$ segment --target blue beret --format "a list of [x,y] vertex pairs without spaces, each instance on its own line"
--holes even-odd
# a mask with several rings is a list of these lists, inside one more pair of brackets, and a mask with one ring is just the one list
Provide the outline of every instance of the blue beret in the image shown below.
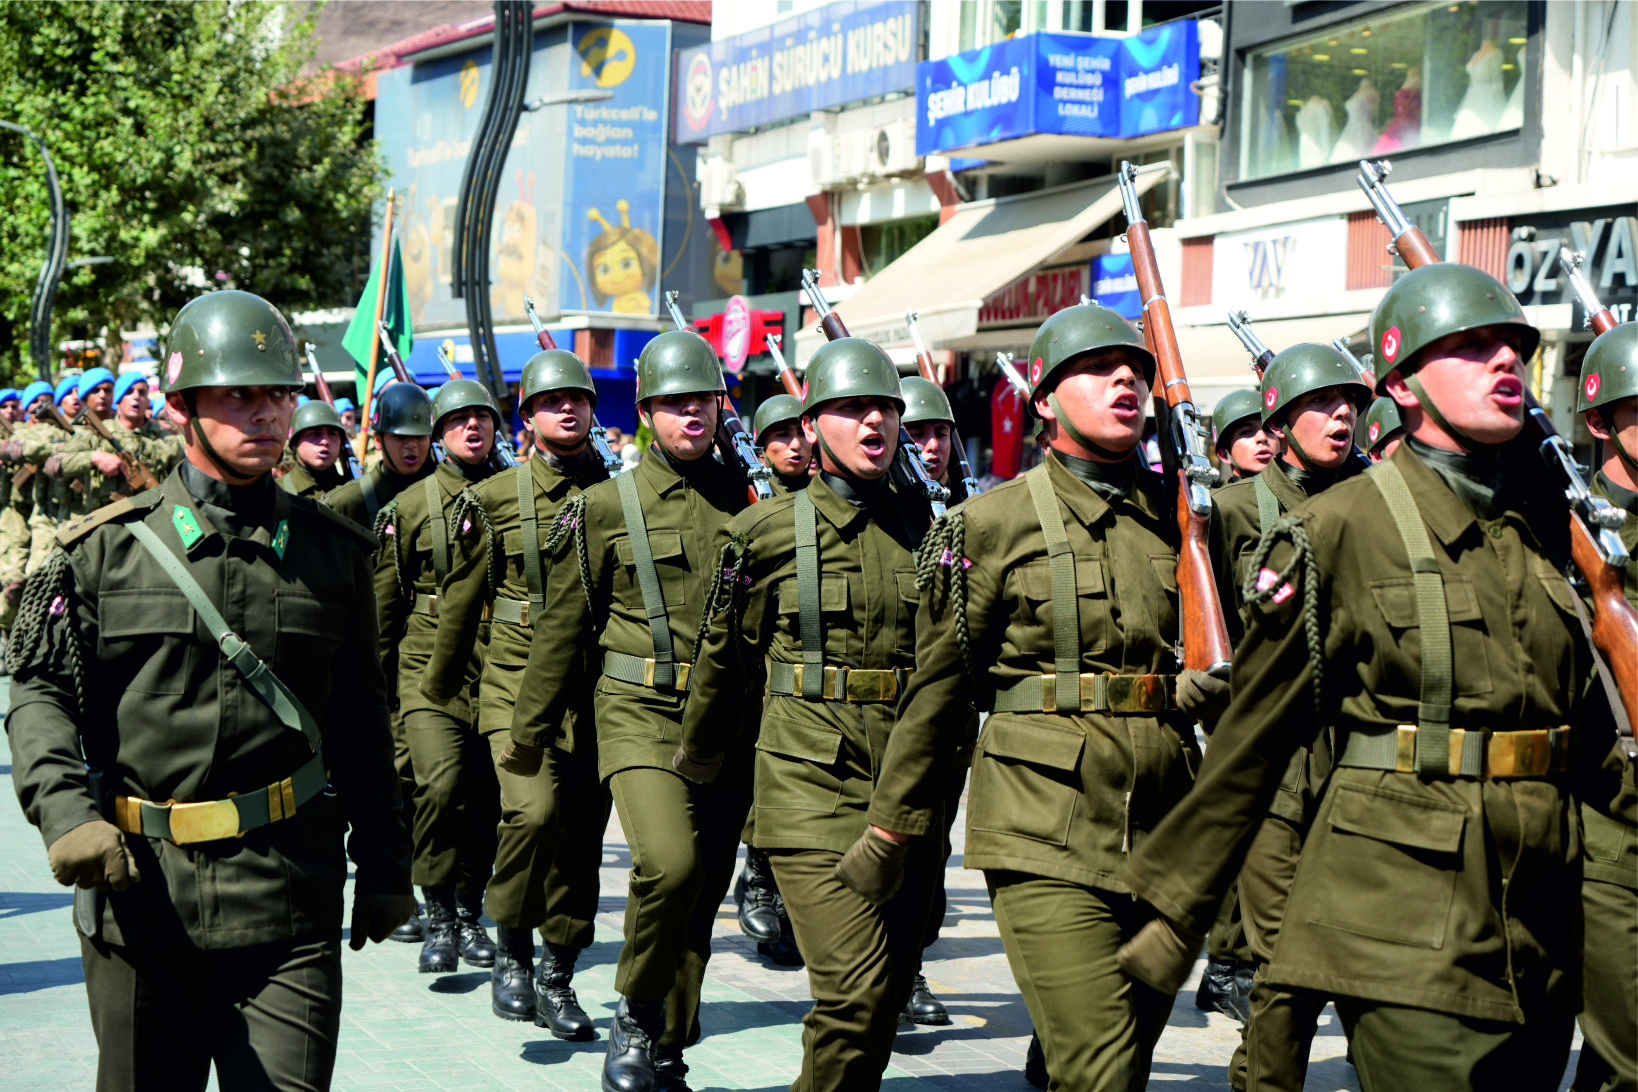
[[113,399],[115,403],[122,401],[137,383],[147,383],[152,391],[153,385],[145,375],[139,371],[129,371],[120,375],[114,384]]
[[96,367],[85,372],[79,379],[77,386],[77,393],[82,402],[94,388],[105,383],[112,385],[115,380],[113,373],[105,367]]
[[0,389],[0,405],[7,401],[16,400],[19,398],[19,393],[16,389],[10,388]]
[[[334,407],[339,414],[349,411],[354,411],[356,408],[351,400],[344,397],[335,399]],[[0,401],[4,401],[1,397]]]
[[40,396],[52,394],[53,389],[51,385],[43,381],[36,381],[27,385],[21,392],[20,400],[26,408],[34,403]]
[[57,385],[53,394],[53,401],[58,404],[71,393],[75,393],[80,377],[72,376],[63,379]]

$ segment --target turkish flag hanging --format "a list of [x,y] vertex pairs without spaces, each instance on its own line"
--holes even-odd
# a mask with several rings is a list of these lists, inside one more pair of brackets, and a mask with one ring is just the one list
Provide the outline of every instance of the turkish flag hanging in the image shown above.
[[992,473],[1001,478],[1012,478],[1019,472],[1026,435],[1024,400],[1004,376],[997,380],[991,398]]

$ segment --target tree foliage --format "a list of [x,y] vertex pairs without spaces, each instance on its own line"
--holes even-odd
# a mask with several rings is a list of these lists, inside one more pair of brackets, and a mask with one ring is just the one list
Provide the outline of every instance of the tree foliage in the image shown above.
[[[149,323],[161,329],[181,305],[208,287],[237,287],[260,294],[284,310],[349,305],[367,276],[370,210],[387,173],[373,141],[364,140],[365,106],[358,81],[328,71],[305,79],[300,68],[312,56],[316,5],[218,0],[101,0],[97,3],[2,0],[0,15],[0,117],[26,126],[45,140],[57,167],[71,226],[69,259],[106,255],[112,262],[67,271],[54,308],[54,343],[81,325],[117,346],[117,331]],[[0,205],[12,214],[0,220],[0,370],[33,371],[26,354],[29,305],[45,252],[50,216],[43,165],[33,141],[0,130]]]

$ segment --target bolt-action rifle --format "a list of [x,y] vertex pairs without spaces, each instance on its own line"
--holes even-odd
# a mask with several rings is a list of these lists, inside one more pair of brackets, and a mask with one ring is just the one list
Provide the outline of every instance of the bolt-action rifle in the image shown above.
[[1138,169],[1129,162],[1121,163],[1118,180],[1128,227],[1126,234],[1143,305],[1144,334],[1157,366],[1157,401],[1163,399],[1169,409],[1170,427],[1162,441],[1170,445],[1178,466],[1177,520],[1181,534],[1177,570],[1180,594],[1182,642],[1181,658],[1185,667],[1221,677],[1228,673],[1232,652],[1206,540],[1211,504],[1209,488],[1218,479],[1206,456],[1210,428],[1194,407],[1147,225],[1141,211],[1134,182]]
[[1001,352],[997,352],[995,358],[998,366],[1009,383],[1027,403],[1030,395],[1029,385],[1015,365],[1013,354]]
[[[609,444],[605,430],[599,423],[593,410],[588,437],[588,441],[611,477],[622,472],[625,465]],[[544,351],[556,349],[555,341],[539,316],[532,297],[524,296],[525,311],[534,328],[539,346]]]
[[1584,310],[1583,325],[1598,334],[1606,333],[1618,324],[1612,311],[1601,303],[1581,268],[1585,254],[1572,253],[1568,247],[1561,245],[1558,259],[1561,269]]
[[[1276,355],[1251,328],[1249,314],[1246,310],[1228,312],[1228,325],[1252,357],[1251,365],[1260,382],[1264,373]],[[1333,341],[1334,344],[1369,386],[1373,382],[1365,373],[1361,365],[1346,348],[1346,342]],[[1351,457],[1362,469],[1371,466],[1370,458],[1355,445]]]
[[[1626,513],[1590,491],[1567,443],[1527,387],[1524,432],[1556,475],[1567,504],[1570,527],[1570,558],[1590,589],[1593,605],[1592,640],[1604,660],[1599,666],[1614,680],[1629,724],[1638,722],[1638,615],[1623,593],[1624,568],[1630,560],[1618,534]],[[1409,222],[1383,183],[1391,170],[1389,161],[1361,161],[1358,181],[1380,219],[1393,236],[1392,247],[1412,270],[1441,260],[1419,228]],[[1599,302],[1572,259],[1566,269],[1578,297],[1582,300],[1589,324],[1601,332],[1615,326],[1614,318]],[[1638,758],[1638,745],[1624,734],[1621,742],[1629,758]]]
[[[307,362],[314,379],[314,386],[321,399],[334,410],[336,407],[335,400],[319,366],[313,344],[309,341],[305,346]],[[362,469],[355,451],[344,435],[343,448],[346,454],[346,461],[352,479],[356,480],[362,477]]]
[[780,335],[766,334],[765,341],[767,352],[774,357],[780,380],[786,392],[799,400],[805,398],[804,387],[782,352]]
[[[497,414],[496,426],[491,456],[503,469],[518,465],[519,460],[504,423]],[[438,356],[450,380],[458,380],[466,378],[460,371],[454,360],[454,340],[447,337],[439,347]],[[405,378],[408,374],[395,348],[387,338],[387,329],[383,323],[381,329],[383,341],[387,346],[388,358],[399,378]],[[440,461],[448,455],[441,443],[435,444]]]
[[82,416],[99,437],[112,446],[123,464],[125,478],[132,491],[139,491],[157,487],[161,482],[135,454],[125,449],[115,437],[103,418],[87,405]]
[[[716,441],[726,463],[739,466],[747,481],[748,495],[752,503],[772,498],[775,494],[771,481],[771,471],[756,455],[753,440],[728,395],[724,392],[719,395],[719,420]],[[677,330],[692,331],[692,326],[683,316],[678,305],[679,293],[674,290],[664,293],[664,300]]]
[[[966,498],[974,497],[979,491],[978,483],[969,465],[964,445],[953,419],[950,438],[955,467]],[[907,326],[915,348],[918,368],[922,377],[930,382],[939,383],[931,355],[924,342],[919,329],[918,314],[915,310],[907,310],[906,315]]]
[[[934,480],[928,472],[919,448],[901,422],[899,432],[899,445],[895,461],[907,483],[923,495],[928,502],[934,521],[947,511],[950,495],[948,489]],[[830,306],[818,284],[818,274],[815,270],[803,269],[802,283],[811,305],[819,318],[821,328],[829,342],[850,336],[842,319]]]

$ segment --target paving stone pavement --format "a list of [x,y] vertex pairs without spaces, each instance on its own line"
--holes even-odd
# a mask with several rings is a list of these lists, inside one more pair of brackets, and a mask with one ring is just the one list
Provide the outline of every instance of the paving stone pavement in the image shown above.
[[[606,834],[596,943],[583,957],[574,985],[599,1030],[595,1043],[561,1043],[533,1025],[504,1022],[490,1014],[487,970],[431,978],[415,972],[416,947],[388,942],[344,954],[345,996],[335,1089],[595,1091],[609,1023],[618,999],[611,985],[619,948],[629,854],[616,818]],[[0,1089],[76,1092],[93,1086],[97,1053],[87,1014],[69,893],[51,879],[40,838],[15,805],[8,748],[0,749]],[[1032,1024],[1010,975],[980,874],[959,868],[963,823],[956,823],[956,852],[946,876],[949,908],[940,941],[929,951],[924,973],[953,1016],[949,1027],[902,1027],[882,1088],[888,1092],[1028,1092],[1021,1070]],[[800,1019],[810,1004],[804,971],[770,966],[738,931],[730,900],[719,913],[714,953],[705,982],[701,1042],[688,1050],[690,1084],[697,1089],[784,1090],[800,1066]],[[1226,1089],[1225,1068],[1238,1038],[1238,1029],[1226,1016],[1200,1013],[1192,1004],[1202,960],[1176,1002],[1155,1058],[1150,1088]],[[1313,1048],[1309,1092],[1358,1092],[1339,1022],[1328,1008]]]

